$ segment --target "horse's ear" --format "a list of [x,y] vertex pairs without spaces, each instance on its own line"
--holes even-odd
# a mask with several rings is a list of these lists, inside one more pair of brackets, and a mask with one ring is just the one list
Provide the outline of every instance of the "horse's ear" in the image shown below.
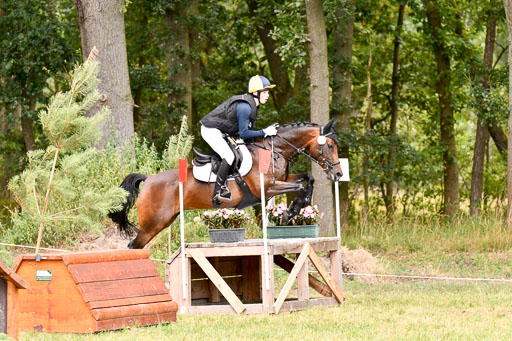
[[331,119],[326,125],[324,128],[324,131],[328,132],[332,130],[333,130],[336,125],[338,121],[337,119]]

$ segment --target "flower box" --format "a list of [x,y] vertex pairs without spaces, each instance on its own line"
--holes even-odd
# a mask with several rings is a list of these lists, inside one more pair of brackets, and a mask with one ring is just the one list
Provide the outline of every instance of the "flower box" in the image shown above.
[[311,225],[307,225],[285,226],[267,226],[267,237],[270,239],[298,238],[317,238],[319,233],[319,224],[315,224]]
[[245,228],[236,228],[232,229],[209,229],[210,242],[214,243],[230,243],[244,241],[245,239]]

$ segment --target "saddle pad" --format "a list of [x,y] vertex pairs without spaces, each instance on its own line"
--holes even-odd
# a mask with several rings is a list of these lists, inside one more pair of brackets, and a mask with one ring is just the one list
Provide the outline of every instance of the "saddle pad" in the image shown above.
[[[194,178],[200,181],[207,182],[216,182],[216,174],[211,172],[211,163],[207,164],[199,167],[194,165],[193,168],[193,174]],[[242,155],[242,162],[239,171],[240,175],[243,176],[247,174],[251,170],[252,166],[252,157],[249,151],[245,145],[239,145],[239,149]],[[227,180],[233,180],[233,177],[229,176]]]

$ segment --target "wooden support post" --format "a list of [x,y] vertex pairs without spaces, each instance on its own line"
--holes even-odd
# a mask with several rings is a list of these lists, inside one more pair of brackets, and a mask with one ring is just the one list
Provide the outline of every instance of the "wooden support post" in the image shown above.
[[329,252],[331,276],[336,284],[337,284],[340,290],[343,291],[342,270],[341,251],[339,250],[335,250],[337,251],[331,251]]
[[[263,313],[273,313],[274,295],[274,276],[273,265],[272,267],[274,256],[272,252],[272,248],[270,246],[269,250],[268,261],[270,265],[270,286],[269,290],[266,290],[265,283],[265,271],[261,271],[261,286],[263,309]],[[265,259],[263,254],[260,258],[261,270],[265,265]]]
[[316,268],[326,283],[331,289],[334,295],[339,303],[343,303],[344,298],[342,292],[338,286],[331,277],[323,264],[320,259],[316,254],[313,248],[306,244],[309,249],[309,257]]
[[[211,280],[208,280],[208,284],[209,294],[208,298],[209,302],[214,303],[220,302],[220,293],[216,286],[215,285]],[[218,257],[212,257],[211,262],[213,263],[213,267],[217,270],[218,269],[219,259]]]
[[246,308],[240,300],[215,269],[202,253],[200,249],[189,249],[188,252],[194,259],[201,268],[209,278],[215,285],[233,308],[237,313],[242,313]]
[[[331,297],[332,293],[331,289],[325,284],[310,274],[308,275],[309,286],[325,297]],[[282,255],[275,255],[274,260],[275,264],[279,266],[283,269],[289,273],[293,269],[294,263]]]
[[308,263],[309,265],[308,259],[306,259],[297,276],[297,295],[299,301],[309,300],[309,291],[308,270]]
[[288,293],[292,286],[294,281],[298,274],[300,270],[303,266],[307,258],[310,247],[310,243],[305,243],[301,253],[287,280],[274,304],[274,313],[278,313]]

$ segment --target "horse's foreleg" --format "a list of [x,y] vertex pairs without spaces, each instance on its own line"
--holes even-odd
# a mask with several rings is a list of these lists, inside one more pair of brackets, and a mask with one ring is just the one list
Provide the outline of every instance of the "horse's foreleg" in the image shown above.
[[288,223],[291,219],[299,213],[301,209],[305,207],[311,203],[312,195],[313,191],[314,179],[312,175],[308,173],[303,173],[299,174],[294,174],[289,176],[288,179],[294,181],[300,182],[307,181],[306,187],[298,190],[298,195],[296,199],[292,201],[289,208],[283,215],[281,219],[281,223],[284,224]]
[[267,196],[270,197],[274,196],[291,192],[295,192],[300,191],[304,189],[304,186],[300,183],[277,181],[267,189]]

